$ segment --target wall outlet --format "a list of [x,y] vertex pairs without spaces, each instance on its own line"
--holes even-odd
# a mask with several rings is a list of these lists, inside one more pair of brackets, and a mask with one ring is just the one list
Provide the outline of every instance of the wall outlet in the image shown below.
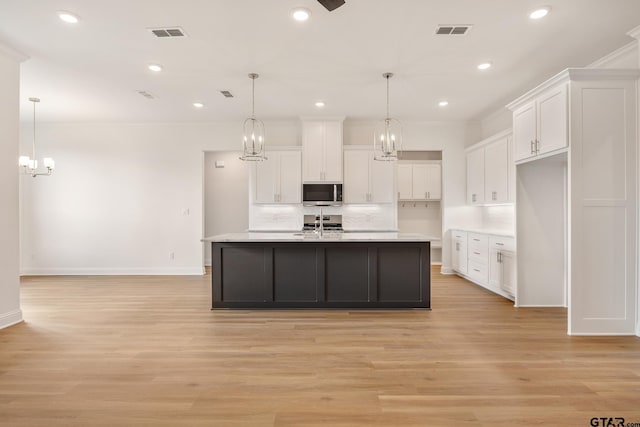
[[184,208],[182,211],[182,215],[184,216],[188,216],[190,215],[190,211],[189,208]]
[[174,252],[170,252],[169,257],[170,260],[174,260],[175,258],[175,254]]

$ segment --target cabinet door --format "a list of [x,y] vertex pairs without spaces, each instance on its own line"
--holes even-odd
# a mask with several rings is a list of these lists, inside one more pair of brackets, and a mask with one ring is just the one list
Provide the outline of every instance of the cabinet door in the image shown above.
[[348,150],[344,152],[344,203],[365,203],[369,202],[369,160],[371,155],[371,151],[362,151]]
[[515,151],[514,160],[517,161],[529,158],[535,156],[535,143],[537,136],[536,113],[536,102],[531,102],[514,111],[513,116],[513,128],[514,150]]
[[424,200],[428,199],[429,186],[428,188],[429,172],[428,165],[422,164],[414,164],[412,170],[412,178],[413,186],[412,199],[417,200]]
[[381,203],[390,203],[394,201],[394,190],[395,162],[385,161],[378,161],[374,160],[374,153],[369,151],[369,180],[370,184],[369,188],[370,198],[370,202]]
[[254,199],[255,203],[273,203],[277,202],[277,196],[278,190],[277,186],[278,174],[278,167],[279,157],[276,153],[270,152],[267,154],[268,160],[256,163],[254,170]]
[[510,295],[515,296],[516,290],[516,258],[515,253],[507,251],[502,251],[501,254],[502,278],[501,283],[501,288],[505,291],[509,293]]
[[480,204],[484,203],[485,182],[484,181],[484,150],[480,149],[467,153],[467,204]]
[[508,190],[509,172],[509,158],[508,147],[509,139],[506,137],[499,141],[490,145],[485,148],[485,165],[484,169],[485,183],[485,193],[484,197],[486,203],[508,202],[509,198]]
[[342,170],[343,164],[342,122],[338,121],[333,122],[324,122],[324,169],[323,180],[333,182],[342,182],[343,178]]
[[437,200],[441,199],[441,188],[442,184],[441,173],[441,164],[426,164],[427,180],[427,198],[431,200]]
[[303,179],[305,182],[310,181],[321,181],[324,174],[324,122],[304,122],[302,127],[303,137]]
[[568,134],[567,130],[568,126],[567,119],[567,94],[566,85],[562,86],[546,93],[539,97],[537,101],[538,107],[537,113],[538,121],[538,126],[537,131],[538,139],[537,154],[542,154],[562,148],[567,147],[568,143]]
[[467,274],[468,270],[467,240],[467,233],[462,231],[452,230],[452,266],[454,270],[462,274]]
[[413,198],[412,185],[412,165],[408,164],[399,164],[397,169],[398,183],[398,199],[403,200],[410,200]]
[[301,203],[301,153],[297,151],[293,151],[289,152],[283,152],[280,154],[279,171],[279,189],[278,202],[285,203]]
[[502,280],[503,272],[502,265],[500,261],[500,250],[490,248],[489,253],[489,286],[490,286],[496,289],[501,289],[503,278]]

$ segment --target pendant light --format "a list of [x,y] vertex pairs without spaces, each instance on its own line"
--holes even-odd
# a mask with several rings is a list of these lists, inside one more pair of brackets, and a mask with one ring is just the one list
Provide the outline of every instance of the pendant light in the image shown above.
[[386,110],[386,117],[377,123],[374,132],[374,139],[373,143],[374,153],[374,159],[380,161],[394,161],[398,159],[398,153],[402,147],[402,127],[400,122],[396,119],[390,117],[389,112],[389,80],[394,74],[387,72],[382,75],[386,80],[387,99]]
[[28,98],[33,104],[33,132],[32,155],[32,159],[28,156],[19,156],[19,165],[21,169],[21,173],[24,174],[30,175],[34,178],[41,175],[51,175],[55,167],[55,163],[53,159],[49,157],[44,157],[42,163],[46,170],[47,171],[38,172],[38,162],[36,158],[36,134],[35,109],[36,103],[40,102],[40,98]]
[[255,114],[255,80],[260,76],[255,73],[251,73],[247,76],[252,79],[252,115],[244,121],[243,128],[243,136],[242,147],[243,151],[240,160],[247,161],[262,161],[267,160],[264,146],[265,142],[264,123],[260,120],[256,119]]

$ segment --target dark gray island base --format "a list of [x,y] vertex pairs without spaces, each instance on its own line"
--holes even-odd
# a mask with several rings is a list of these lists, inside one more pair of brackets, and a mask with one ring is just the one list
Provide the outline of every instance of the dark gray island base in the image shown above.
[[322,308],[360,309],[430,308],[430,242],[426,241],[389,240],[385,241],[337,240],[270,241],[262,239],[239,241],[212,241],[212,309],[299,309]]

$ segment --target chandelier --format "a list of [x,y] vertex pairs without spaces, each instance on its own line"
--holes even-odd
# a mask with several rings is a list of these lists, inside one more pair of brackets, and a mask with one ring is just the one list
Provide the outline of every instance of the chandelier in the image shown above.
[[252,79],[252,112],[251,117],[245,120],[243,126],[243,130],[242,155],[239,160],[248,161],[262,161],[267,160],[264,147],[265,141],[264,130],[264,126],[263,122],[255,117],[255,79],[259,77],[259,75],[255,73],[251,73],[247,76]]
[[402,147],[402,127],[400,122],[396,119],[390,117],[389,112],[389,80],[394,74],[387,72],[382,75],[386,80],[386,94],[387,98],[386,109],[386,117],[377,123],[374,132],[374,139],[373,143],[374,155],[374,159],[380,161],[394,161],[398,159],[398,152]]
[[38,172],[38,162],[36,158],[36,140],[35,109],[36,103],[40,102],[40,98],[28,98],[33,104],[33,132],[32,155],[32,159],[28,156],[19,156],[19,164],[22,174],[30,175],[35,178],[40,175],[51,175],[55,167],[55,163],[53,159],[49,157],[45,157],[42,162],[45,169],[45,171]]

